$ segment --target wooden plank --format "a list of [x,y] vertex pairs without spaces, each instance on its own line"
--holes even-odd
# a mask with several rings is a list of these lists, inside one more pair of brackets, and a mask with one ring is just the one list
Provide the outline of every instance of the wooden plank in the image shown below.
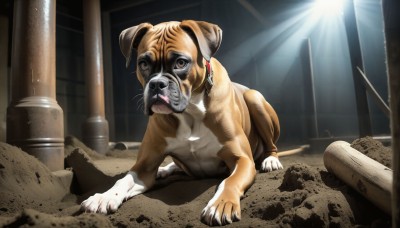
[[324,159],[324,164],[327,170],[357,191],[379,208],[389,214],[391,213],[392,174],[392,170],[378,162],[368,157],[350,146],[350,144],[344,141],[336,141],[329,145],[325,151],[323,159]]
[[389,89],[391,116],[391,130],[392,138],[393,160],[393,180],[392,193],[393,191],[392,200],[392,227],[400,227],[400,152],[400,122],[399,118],[400,114],[400,27],[399,20],[400,2],[397,0],[384,0],[382,2],[386,41],[387,60],[389,81]]
[[362,80],[363,83],[367,90],[372,96],[374,99],[376,103],[379,107],[384,113],[387,117],[390,117],[390,109],[389,107],[381,97],[377,91],[375,89],[367,77],[359,67],[357,67],[358,71],[359,71],[359,75]]
[[362,56],[357,25],[354,4],[354,0],[345,1],[344,13],[345,27],[347,35],[348,44],[352,70],[355,91],[357,111],[359,128],[359,137],[368,136],[372,136],[372,131],[371,122],[366,91],[362,84],[362,82],[358,76],[357,77],[358,72],[357,67],[364,71],[363,61]]

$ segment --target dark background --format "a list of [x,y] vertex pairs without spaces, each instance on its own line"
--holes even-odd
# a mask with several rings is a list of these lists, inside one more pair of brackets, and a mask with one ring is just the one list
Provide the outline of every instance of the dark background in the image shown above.
[[[310,72],[307,43],[311,44],[312,69],[315,86],[316,115],[319,137],[342,137],[358,135],[358,127],[354,87],[344,24],[342,15],[322,15],[314,10],[314,1],[284,0],[250,0],[244,1],[222,0],[147,0],[137,1],[115,0],[102,0],[102,18],[103,48],[106,106],[106,117],[110,125],[110,141],[141,141],[148,120],[139,107],[142,88],[136,79],[134,63],[127,70],[118,43],[118,36],[123,29],[145,22],[156,24],[163,21],[191,19],[208,21],[219,25],[223,31],[222,45],[216,56],[228,71],[232,80],[260,91],[278,112],[281,124],[281,136],[279,144],[303,144],[316,135],[310,124],[314,117],[310,115],[311,88],[309,84]],[[57,100],[64,111],[65,125],[65,134],[81,137],[81,125],[86,119],[83,40],[82,1],[58,0],[56,20],[57,76]],[[366,75],[384,100],[388,101],[388,93],[384,45],[383,21],[380,1],[372,0],[355,0],[359,34]],[[374,135],[390,135],[389,120],[369,96],[369,105]],[[12,40],[12,1],[3,1],[0,12],[10,17],[10,48]]]

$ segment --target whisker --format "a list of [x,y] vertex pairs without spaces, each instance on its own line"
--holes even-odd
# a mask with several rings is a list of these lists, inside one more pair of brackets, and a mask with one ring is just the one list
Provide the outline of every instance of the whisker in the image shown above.
[[[144,96],[143,92],[141,92],[139,93],[130,99],[131,102],[135,100],[136,98],[137,100],[136,104],[137,106],[137,110],[139,110],[143,111],[144,109]],[[143,91],[142,89],[141,91]]]
[[141,109],[143,110],[143,107],[144,103],[142,98],[141,100],[140,100],[137,102],[138,110]]
[[136,95],[132,98],[131,99],[130,101],[132,101],[139,97],[139,99],[143,99],[143,95],[144,94],[140,93]]
[[137,108],[138,111],[142,111],[143,113],[144,109],[144,108],[143,104],[140,104]]

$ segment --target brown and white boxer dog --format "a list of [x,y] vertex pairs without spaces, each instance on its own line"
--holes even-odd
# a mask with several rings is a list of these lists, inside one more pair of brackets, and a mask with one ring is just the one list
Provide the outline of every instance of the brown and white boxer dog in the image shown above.
[[[179,170],[196,177],[211,177],[219,175],[227,176],[220,184],[214,196],[201,213],[201,220],[208,225],[225,225],[241,219],[240,199],[253,182],[256,174],[256,163],[260,166],[260,171],[270,171],[284,168],[278,159],[276,143],[280,130],[277,114],[260,93],[230,81],[228,74],[224,68],[213,56],[221,45],[222,31],[217,25],[199,21],[186,20],[181,22],[167,22],[153,26],[147,22],[124,30],[120,35],[120,45],[128,66],[131,60],[132,49],[137,50],[137,76],[144,89],[144,112],[150,116],[146,132],[141,145],[136,163],[125,177],[117,181],[113,187],[104,193],[95,195],[82,202],[81,206],[83,211],[107,213],[116,211],[123,201],[144,192],[153,186],[157,177],[165,177]],[[166,156],[171,156],[174,162],[164,167],[159,167]]]

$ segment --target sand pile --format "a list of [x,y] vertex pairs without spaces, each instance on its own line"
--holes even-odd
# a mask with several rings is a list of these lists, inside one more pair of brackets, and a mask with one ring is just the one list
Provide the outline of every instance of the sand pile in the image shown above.
[[354,140],[351,144],[351,148],[352,147],[357,150],[369,157],[373,159],[390,168],[392,167],[392,152],[391,148],[383,146],[383,144],[379,141],[373,139],[373,138],[369,137],[365,137],[363,138],[358,139]]
[[7,213],[12,213],[17,212],[22,208],[31,208],[40,209],[43,205],[61,201],[65,196],[69,194],[69,188],[56,176],[51,173],[49,169],[35,158],[20,150],[19,148],[0,142],[0,193],[1,197],[0,204],[0,211]]
[[[212,197],[222,179],[211,179],[195,180],[182,175],[175,175],[160,181],[155,189],[126,201],[116,213],[108,215],[88,214],[79,211],[79,203],[92,192],[102,188],[106,188],[118,177],[102,168],[108,161],[110,166],[120,166],[123,174],[128,168],[120,165],[121,161],[109,156],[89,156],[93,152],[86,153],[83,145],[77,146],[80,142],[73,139],[67,152],[66,163],[74,172],[75,191],[71,191],[71,186],[67,186],[36,159],[15,147],[0,142],[0,226],[18,227],[24,225],[36,227],[174,227],[207,227],[199,220],[201,211]],[[378,227],[390,227],[390,218],[345,184],[326,171],[323,165],[322,154],[307,154],[280,158],[286,169],[267,173],[257,174],[255,183],[246,193],[241,202],[242,220],[227,227],[353,227],[357,226]],[[130,154],[128,160],[136,158]]]

